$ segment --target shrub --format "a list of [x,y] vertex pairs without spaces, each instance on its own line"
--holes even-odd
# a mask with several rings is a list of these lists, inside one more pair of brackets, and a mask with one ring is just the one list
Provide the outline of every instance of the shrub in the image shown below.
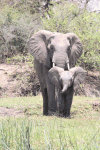
[[21,54],[26,55],[28,51],[27,48],[27,42],[30,37],[31,33],[32,35],[35,29],[36,31],[38,27],[39,27],[38,22],[38,20],[34,21],[34,20],[36,17],[36,15],[31,16],[28,12],[22,13],[16,9],[15,9],[12,7],[5,6],[2,10],[2,12],[0,18],[0,62],[3,62],[7,59],[5,58],[10,58],[18,54]]

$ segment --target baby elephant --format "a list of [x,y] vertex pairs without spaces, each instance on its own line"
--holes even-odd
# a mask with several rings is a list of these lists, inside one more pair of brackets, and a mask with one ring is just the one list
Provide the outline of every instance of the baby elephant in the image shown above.
[[74,91],[74,90],[78,88],[79,84],[81,84],[84,80],[86,75],[86,71],[82,68],[80,67],[76,67],[72,68],[68,71],[64,71],[64,69],[54,66],[54,67],[49,70],[48,75],[52,83],[55,85],[56,93],[55,93],[57,101],[57,106],[58,112],[60,116],[69,117],[70,117],[70,110],[72,102]]

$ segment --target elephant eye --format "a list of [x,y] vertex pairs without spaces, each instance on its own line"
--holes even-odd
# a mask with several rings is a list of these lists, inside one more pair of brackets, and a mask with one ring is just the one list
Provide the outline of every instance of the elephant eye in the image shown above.
[[67,50],[67,52],[71,52],[69,51],[71,50],[70,45]]
[[60,82],[62,83],[62,78],[60,78]]
[[52,44],[50,47],[51,52],[52,51],[54,51],[54,46]]

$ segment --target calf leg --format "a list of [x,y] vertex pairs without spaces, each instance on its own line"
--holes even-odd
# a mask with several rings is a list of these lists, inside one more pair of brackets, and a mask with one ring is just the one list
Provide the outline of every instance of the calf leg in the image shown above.
[[65,118],[66,117],[70,117],[70,111],[72,103],[73,97],[74,92],[73,89],[69,89],[71,90],[67,93],[66,94],[65,106],[64,110],[65,108],[64,113]]

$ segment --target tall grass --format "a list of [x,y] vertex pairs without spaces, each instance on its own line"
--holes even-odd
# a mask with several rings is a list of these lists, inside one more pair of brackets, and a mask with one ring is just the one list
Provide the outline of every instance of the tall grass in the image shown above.
[[0,126],[0,144],[1,150],[13,150],[13,149],[18,150],[22,150],[43,149],[50,150],[56,149],[63,150],[67,149],[69,150],[76,149],[74,150],[84,149],[99,150],[100,146],[100,140],[99,123],[91,121],[89,122],[85,121],[73,120],[68,120],[60,118],[52,117],[48,117],[50,118],[37,118],[33,119],[23,118],[16,118],[18,119],[13,118],[9,118],[5,120],[2,120]]
[[[43,116],[42,113],[42,98],[41,96],[38,96],[34,97],[30,97],[22,98],[24,97],[14,98],[8,98],[0,99],[0,106],[5,107],[11,108],[22,109],[25,115],[24,118],[21,114],[19,117],[0,117],[0,150],[34,150],[32,149],[39,150],[99,150],[100,148],[100,98],[92,98],[79,96],[75,96],[73,102],[71,113],[72,118],[70,119],[62,118],[55,116]],[[93,107],[94,105],[92,104],[95,104],[95,108]]]

